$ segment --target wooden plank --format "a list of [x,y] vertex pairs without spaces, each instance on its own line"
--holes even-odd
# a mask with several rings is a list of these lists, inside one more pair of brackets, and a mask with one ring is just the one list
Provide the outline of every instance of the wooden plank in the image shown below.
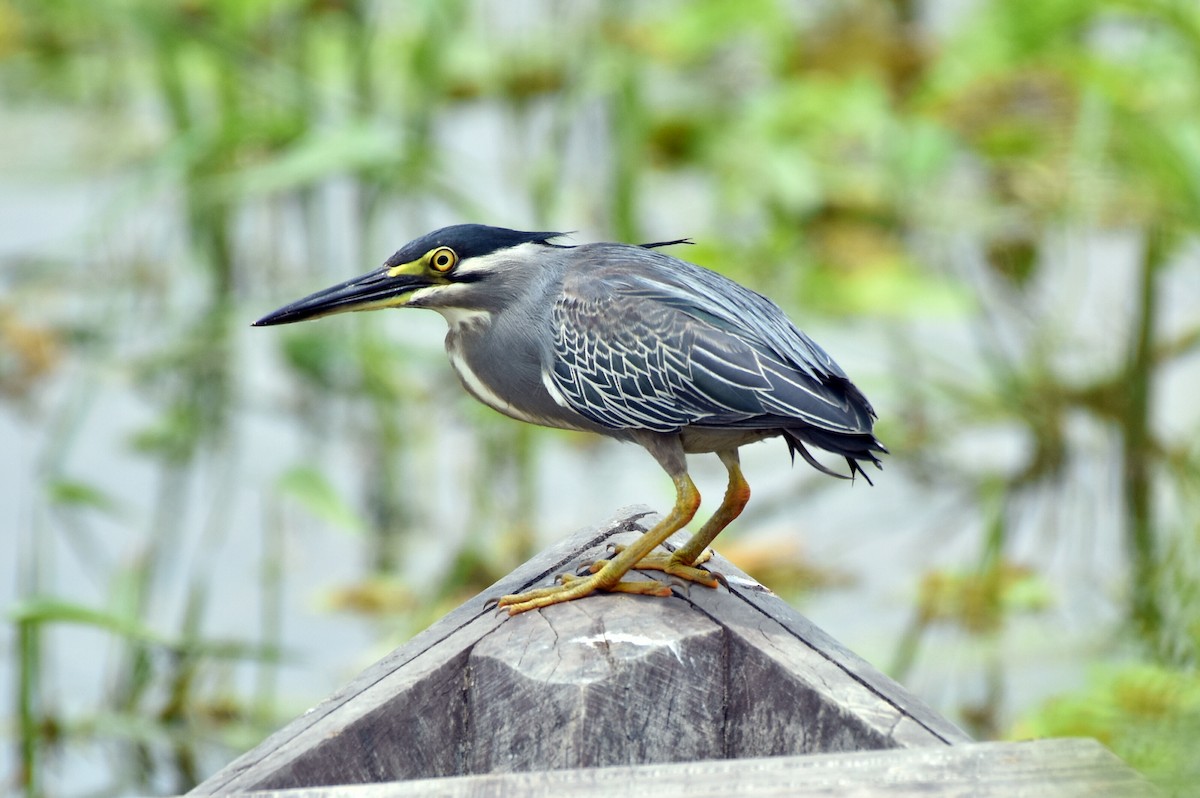
[[949,744],[968,740],[966,735],[808,622],[719,556],[711,565],[729,580],[730,590],[683,586],[669,599],[608,593],[514,617],[485,607],[488,598],[552,582],[555,575],[603,556],[605,543],[637,538],[642,509],[629,509],[600,529],[581,532],[530,561],[370,668],[335,695],[196,788],[196,796],[243,790],[528,770]]
[[1135,798],[1160,794],[1151,785],[1094,740],[1062,739],[1018,743],[1006,742],[975,743],[943,747],[751,759],[728,760],[482,775],[364,785],[246,793],[245,798],[402,798],[417,796],[436,798],[483,798],[487,796],[528,796],[532,798],[610,798],[615,795],[631,798],[640,796],[702,798],[722,796],[887,796],[891,798],[1006,798],[1025,795],[1052,798]]
[[710,757],[722,751],[724,678],[722,627],[677,602],[668,601],[654,612],[646,612],[645,597],[610,595],[520,615],[476,644],[470,658],[471,753],[468,772],[479,773],[586,766],[634,762],[667,762]]
[[[760,712],[781,711],[791,717],[763,718],[764,722],[795,728],[805,718],[801,709],[789,713],[788,698],[798,686],[793,679],[780,681],[778,674],[805,672],[811,679],[815,689],[826,688],[824,696],[864,723],[860,738],[806,740],[798,749],[755,753],[736,751],[732,755],[745,756],[886,747],[903,747],[971,742],[971,737],[929,706],[841,644],[762,585],[716,552],[705,567],[725,577],[727,589],[713,591],[693,586],[675,588],[676,595],[719,622],[731,635],[736,656],[746,658],[764,673],[746,681],[756,691],[769,690],[780,694],[775,701],[761,694],[740,696],[747,712],[756,704]],[[673,550],[687,539],[682,533],[669,540],[665,547]],[[759,658],[765,657],[778,666],[773,671]],[[640,523],[653,523],[655,516],[646,516]]]
[[[441,665],[457,666],[475,641],[510,618],[486,607],[488,598],[524,590],[566,571],[582,550],[600,551],[611,534],[637,528],[637,521],[650,510],[633,506],[619,511],[612,521],[595,529],[584,530],[548,548],[375,663],[338,691],[197,786],[190,795],[215,795],[237,790],[296,784],[356,783],[371,779],[372,769],[356,762],[370,752],[360,752],[341,758],[336,747],[325,742],[328,737],[340,738],[372,709],[371,702],[380,703],[384,711],[406,712],[404,704],[423,674],[436,672]],[[387,778],[448,775],[440,770],[419,772],[419,759],[409,768],[393,771]],[[395,677],[420,660],[412,678]],[[321,777],[312,771],[327,766],[330,773]],[[380,694],[391,691],[396,701],[386,701]],[[429,739],[423,749],[446,741]],[[289,782],[291,776],[310,780]],[[454,773],[466,772],[456,766]]]
[[[971,742],[970,736],[909,691],[843,645],[768,589],[716,553],[707,567],[726,576],[729,592],[777,624],[790,635],[883,701],[892,705],[904,716],[891,731],[890,735],[899,746],[930,744],[930,735],[948,744]],[[687,597],[707,612],[713,611],[714,598],[694,590],[688,592]],[[666,546],[672,550],[686,538],[675,537]]]

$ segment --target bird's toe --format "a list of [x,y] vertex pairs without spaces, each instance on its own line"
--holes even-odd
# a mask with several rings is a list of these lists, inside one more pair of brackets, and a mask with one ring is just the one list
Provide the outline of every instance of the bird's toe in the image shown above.
[[707,570],[697,567],[700,563],[707,562],[712,556],[712,551],[706,549],[694,564],[687,564],[675,559],[673,555],[659,554],[647,555],[633,567],[637,570],[658,570],[676,578],[708,587],[715,588],[722,583],[723,578]]

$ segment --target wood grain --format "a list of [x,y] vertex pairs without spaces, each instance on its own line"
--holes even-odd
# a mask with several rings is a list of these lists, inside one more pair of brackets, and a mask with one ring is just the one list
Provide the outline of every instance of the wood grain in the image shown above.
[[[631,541],[653,520],[643,508],[629,508],[599,528],[581,531],[537,556],[372,666],[338,692],[199,785],[192,795],[573,768],[588,768],[896,748],[939,747],[970,742],[964,733],[820,630],[719,555],[708,567],[725,574],[730,588],[677,587],[669,599],[608,593],[512,617],[489,608],[487,599],[552,583],[555,575],[604,556],[606,543]],[[630,577],[671,579],[654,572]]]
[[441,798],[472,798],[518,796],[533,798],[637,798],[641,796],[703,798],[734,795],[755,797],[882,796],[889,798],[1010,798],[1015,795],[1042,798],[1139,798],[1159,795],[1158,791],[1094,740],[1060,739],[1029,742],[974,743],[945,747],[634,766],[483,775],[379,784],[252,793],[253,798],[403,798],[414,796]]

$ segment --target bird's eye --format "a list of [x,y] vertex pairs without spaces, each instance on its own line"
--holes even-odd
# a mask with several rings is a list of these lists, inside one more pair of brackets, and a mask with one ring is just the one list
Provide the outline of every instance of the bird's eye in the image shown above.
[[434,270],[441,273],[446,273],[453,269],[457,264],[459,259],[457,253],[453,250],[447,247],[441,247],[434,251],[429,258],[430,267]]

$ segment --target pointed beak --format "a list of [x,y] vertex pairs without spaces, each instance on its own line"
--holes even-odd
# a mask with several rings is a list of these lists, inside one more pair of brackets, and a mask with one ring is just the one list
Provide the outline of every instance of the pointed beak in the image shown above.
[[278,309],[254,322],[252,326],[268,326],[292,323],[344,312],[350,312],[402,306],[413,291],[434,284],[424,276],[399,273],[385,266],[367,274],[317,292]]

